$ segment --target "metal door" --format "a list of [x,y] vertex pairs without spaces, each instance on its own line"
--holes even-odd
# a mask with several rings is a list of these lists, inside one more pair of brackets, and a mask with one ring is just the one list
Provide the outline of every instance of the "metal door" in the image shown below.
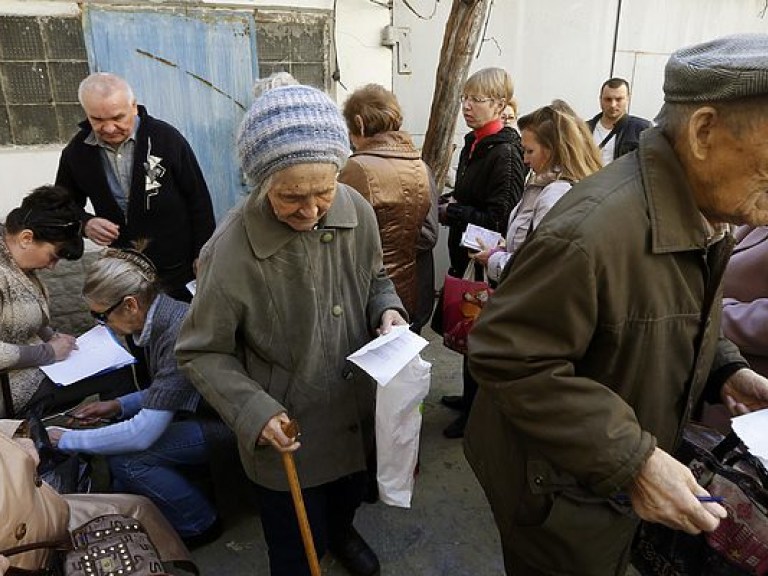
[[218,221],[244,193],[235,147],[236,132],[241,119],[251,100],[250,89],[258,73],[254,20],[251,12],[207,9],[162,9],[154,7],[124,9],[84,4],[84,33],[91,71],[113,72],[125,78],[133,87],[139,103],[146,106],[150,114],[175,126],[192,145],[207,181]]

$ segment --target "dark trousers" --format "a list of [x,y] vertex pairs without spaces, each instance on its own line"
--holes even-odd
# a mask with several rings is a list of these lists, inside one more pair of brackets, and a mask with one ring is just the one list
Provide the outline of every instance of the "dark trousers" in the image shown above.
[[471,374],[468,367],[468,360],[466,354],[463,358],[463,411],[465,415],[468,415],[471,409],[473,402],[478,390],[478,384]]
[[[303,544],[296,514],[290,492],[275,491],[257,485],[260,505],[262,525],[268,549],[271,576],[310,576],[310,571]],[[355,513],[362,500],[366,477],[365,472],[359,472],[320,486],[304,489],[302,493],[311,529],[318,558],[322,558],[334,537],[338,537],[351,527]]]
[[18,411],[23,415],[34,415],[41,417],[57,412],[66,410],[76,405],[90,395],[98,394],[101,400],[110,400],[137,390],[132,366],[126,366],[117,370],[95,375],[81,380],[67,386],[58,386],[47,377],[42,380],[37,390],[25,407]]

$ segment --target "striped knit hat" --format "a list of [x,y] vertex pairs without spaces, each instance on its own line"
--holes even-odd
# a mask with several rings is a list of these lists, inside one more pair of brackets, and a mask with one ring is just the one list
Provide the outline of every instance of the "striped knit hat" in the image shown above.
[[740,34],[724,37],[681,49],[672,54],[665,68],[664,93],[664,101],[674,103],[688,103],[726,101],[755,96],[768,96],[768,34]]
[[257,190],[267,177],[281,170],[296,164],[319,163],[335,164],[340,169],[350,152],[347,127],[336,105],[326,94],[312,87],[301,85],[289,85],[268,90],[254,101],[241,124],[237,140],[237,146],[243,171],[253,187]]

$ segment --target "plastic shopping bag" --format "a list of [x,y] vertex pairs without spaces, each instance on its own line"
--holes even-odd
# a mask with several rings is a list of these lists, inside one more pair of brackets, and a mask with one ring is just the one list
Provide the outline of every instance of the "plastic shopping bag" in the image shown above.
[[385,385],[377,385],[376,420],[377,471],[377,481],[381,501],[388,505],[409,508],[414,487],[414,473],[418,457],[420,432],[422,419],[421,404],[429,390],[431,374],[431,364],[417,355]]

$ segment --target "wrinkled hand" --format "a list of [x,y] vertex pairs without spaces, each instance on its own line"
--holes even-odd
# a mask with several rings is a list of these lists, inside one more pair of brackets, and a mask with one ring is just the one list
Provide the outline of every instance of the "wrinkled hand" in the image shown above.
[[393,326],[403,325],[407,325],[407,322],[403,318],[398,311],[390,309],[384,311],[381,318],[381,324],[377,330],[377,334],[381,335],[389,333]]
[[737,371],[726,381],[722,388],[721,395],[724,403],[733,415],[739,415],[762,409],[768,408],[768,379],[749,369],[745,368]]
[[85,235],[91,240],[97,244],[103,246],[107,246],[113,243],[119,237],[119,226],[111,221],[104,218],[94,217],[87,221],[84,228]]
[[289,438],[283,431],[282,426],[284,422],[286,424],[291,421],[287,414],[283,412],[271,418],[263,429],[258,440],[259,445],[271,445],[280,452],[293,452],[299,449],[301,445],[295,438]]
[[67,358],[72,351],[77,348],[76,338],[71,335],[60,333],[56,333],[46,342],[52,346],[55,356],[56,361],[60,361]]
[[107,401],[100,401],[89,403],[79,408],[72,415],[78,419],[80,424],[89,425],[97,423],[100,419],[117,417],[121,412],[122,408],[118,400],[109,400]]
[[469,255],[471,259],[478,263],[487,268],[490,256],[494,253],[494,249],[487,246],[484,243],[481,239],[477,238],[476,240],[482,251],[474,252],[470,251]]
[[62,436],[66,433],[66,429],[57,426],[45,427],[50,441],[53,447],[58,447],[59,442]]
[[720,504],[712,502],[702,503],[697,500],[698,496],[710,495],[703,487],[699,486],[690,470],[661,449],[656,448],[639,472],[630,488],[629,493],[633,508],[639,517],[647,521],[660,523],[672,528],[694,534],[715,531],[721,519],[727,518],[727,511]]

